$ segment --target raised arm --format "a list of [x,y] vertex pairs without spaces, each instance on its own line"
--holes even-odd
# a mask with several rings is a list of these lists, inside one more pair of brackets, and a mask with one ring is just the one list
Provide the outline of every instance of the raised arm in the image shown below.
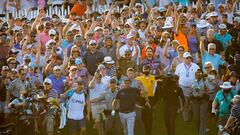
[[67,23],[64,27],[63,29],[63,33],[62,33],[64,38],[66,38],[66,33],[68,29],[72,23],[72,20],[70,19],[68,19]]
[[144,1],[146,8],[145,12],[149,14],[150,12],[150,7],[147,1],[148,0],[144,0]]
[[93,79],[89,82],[89,89],[90,89],[94,88],[96,81],[96,77],[101,73],[95,72]]
[[168,58],[170,57],[168,52],[168,48],[170,44],[170,38],[168,38],[163,50],[163,55]]
[[37,29],[36,28],[36,26],[40,23],[41,19],[41,18],[45,16],[45,12],[42,8],[42,11],[41,9],[38,15],[34,21],[32,25],[31,30]]
[[121,59],[120,50],[121,45],[120,40],[117,44],[116,52],[116,56],[119,61]]
[[64,71],[65,67],[67,66],[68,60],[69,59],[67,55],[68,48],[65,48],[64,51],[64,57],[63,64],[61,66],[61,71]]
[[38,50],[37,51],[35,64],[38,65],[40,61],[41,51],[41,43],[39,39],[38,38],[37,44],[38,42],[37,48]]
[[200,51],[202,55],[206,52],[204,45],[205,37],[206,36],[201,36],[200,39]]

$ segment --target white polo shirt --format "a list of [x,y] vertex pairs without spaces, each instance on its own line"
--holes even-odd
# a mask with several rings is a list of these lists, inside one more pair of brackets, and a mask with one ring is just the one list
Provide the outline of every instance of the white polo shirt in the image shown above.
[[191,63],[188,67],[185,63],[185,62],[181,63],[176,67],[176,69],[175,74],[178,75],[179,79],[179,85],[189,87],[191,87],[195,79],[195,73],[199,68],[199,66],[197,64],[193,63]]

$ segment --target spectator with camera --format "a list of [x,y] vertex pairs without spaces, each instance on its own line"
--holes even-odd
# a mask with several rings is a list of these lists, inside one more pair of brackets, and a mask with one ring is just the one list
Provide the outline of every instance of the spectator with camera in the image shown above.
[[34,131],[32,127],[34,126],[32,117],[33,113],[31,108],[32,104],[30,96],[30,90],[26,89],[21,89],[20,92],[20,96],[13,99],[8,105],[8,107],[15,116],[16,120],[17,130],[17,134],[22,134],[31,135]]
[[198,131],[198,135],[205,135],[206,125],[206,118],[208,109],[209,95],[208,90],[205,84],[205,80],[204,80],[202,71],[199,68],[195,74],[196,78],[193,83],[191,92],[190,97],[192,104],[193,118],[197,127]]
[[18,71],[18,78],[17,78],[10,83],[8,88],[7,89],[7,103],[11,103],[9,102],[15,99],[15,98],[19,98],[20,96],[20,91],[23,90],[29,90],[31,86],[30,85],[29,81],[27,81],[26,76],[26,72],[24,68],[20,68]]

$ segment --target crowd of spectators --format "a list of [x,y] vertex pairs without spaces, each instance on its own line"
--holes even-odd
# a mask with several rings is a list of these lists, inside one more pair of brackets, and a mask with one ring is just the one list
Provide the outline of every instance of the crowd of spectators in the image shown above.
[[[97,1],[85,0],[1,0],[0,5],[1,12],[5,12],[1,16],[7,16],[7,20],[0,19],[0,65],[1,69],[0,82],[0,124],[14,123],[16,127],[16,134],[45,134],[49,135],[60,134],[64,129],[68,129],[68,134],[90,134],[85,125],[93,123],[92,127],[96,130],[98,135],[151,135],[155,112],[158,103],[163,101],[164,122],[168,135],[175,135],[175,121],[177,113],[181,113],[183,122],[194,121],[197,130],[191,134],[206,135],[211,129],[212,125],[223,128],[218,131],[219,135],[226,132],[236,135],[240,134],[240,21],[239,0],[215,0],[211,1],[199,0],[164,0],[160,1],[148,0],[101,0]],[[63,17],[57,14],[47,15],[47,9],[51,6],[63,6],[64,8],[71,7],[70,13]],[[39,9],[36,19],[25,16],[14,18],[14,12],[24,9],[28,11]],[[105,10],[101,12],[95,9],[103,9],[105,6]]]

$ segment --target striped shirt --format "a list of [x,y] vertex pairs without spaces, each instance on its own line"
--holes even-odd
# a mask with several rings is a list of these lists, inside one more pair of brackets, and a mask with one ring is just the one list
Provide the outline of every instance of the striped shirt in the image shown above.
[[238,103],[238,104],[234,106],[231,110],[231,116],[238,119],[239,121],[240,119],[240,103]]

